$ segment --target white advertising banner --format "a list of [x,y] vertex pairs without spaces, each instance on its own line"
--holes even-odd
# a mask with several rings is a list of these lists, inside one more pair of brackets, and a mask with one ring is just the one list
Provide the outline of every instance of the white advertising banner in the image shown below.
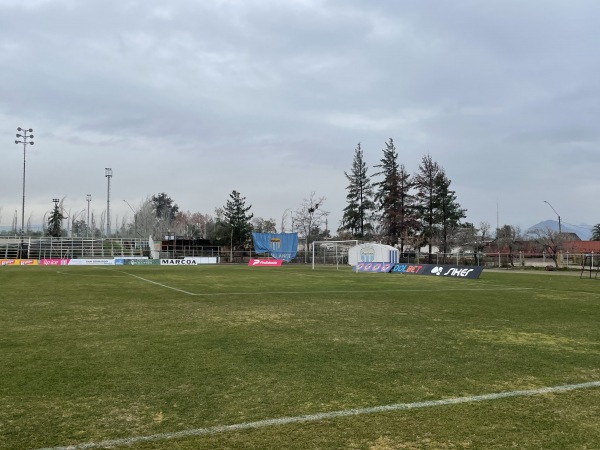
[[186,257],[181,259],[161,259],[160,262],[161,265],[181,266],[190,265],[213,264],[218,263],[218,257]]
[[69,266],[82,265],[114,265],[116,260],[112,259],[70,259],[68,263]]

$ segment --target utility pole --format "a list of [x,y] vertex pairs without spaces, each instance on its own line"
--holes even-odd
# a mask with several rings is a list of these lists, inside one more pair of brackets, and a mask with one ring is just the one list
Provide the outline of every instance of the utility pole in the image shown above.
[[561,223],[561,218],[560,216],[548,201],[543,201],[548,204],[558,217],[558,221],[559,235],[562,234]]

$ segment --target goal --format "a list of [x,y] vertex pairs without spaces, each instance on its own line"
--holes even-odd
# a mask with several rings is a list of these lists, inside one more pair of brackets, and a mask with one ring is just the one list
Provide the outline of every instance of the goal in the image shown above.
[[312,242],[312,268],[314,269],[316,264],[324,264],[335,265],[339,270],[339,265],[348,264],[348,250],[353,247],[359,244],[359,240],[345,240],[343,241],[316,241]]

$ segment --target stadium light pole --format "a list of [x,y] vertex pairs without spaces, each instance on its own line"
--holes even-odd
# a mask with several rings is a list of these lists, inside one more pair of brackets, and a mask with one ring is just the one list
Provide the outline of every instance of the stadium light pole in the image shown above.
[[87,224],[86,237],[89,237],[90,223],[90,203],[92,199],[91,194],[87,194],[86,196],[87,206]]
[[24,219],[25,197],[25,192],[26,158],[26,149],[27,145],[34,145],[34,141],[28,140],[34,138],[33,134],[26,134],[33,132],[33,128],[25,129],[18,126],[17,131],[22,132],[24,134],[17,133],[16,137],[22,140],[16,139],[14,144],[23,144],[23,170],[22,191],[23,193],[22,198],[21,231],[21,235],[24,235]]
[[559,214],[557,212],[552,206],[549,202],[544,200],[544,203],[547,203],[557,216],[558,218],[559,235],[560,234],[562,234],[561,223],[561,218]]
[[111,237],[110,236],[111,231],[110,224],[110,181],[113,175],[112,170],[112,168],[105,168],[105,176],[107,179],[107,206],[106,221],[107,219],[106,232],[107,238]]

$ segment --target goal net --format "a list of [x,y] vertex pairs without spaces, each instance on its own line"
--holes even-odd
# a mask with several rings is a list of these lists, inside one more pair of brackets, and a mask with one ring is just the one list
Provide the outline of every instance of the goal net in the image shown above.
[[340,265],[348,264],[348,250],[353,247],[359,244],[359,240],[346,240],[342,241],[315,241],[311,244],[312,250],[312,268],[314,269],[316,264],[320,264],[335,265],[338,269]]

